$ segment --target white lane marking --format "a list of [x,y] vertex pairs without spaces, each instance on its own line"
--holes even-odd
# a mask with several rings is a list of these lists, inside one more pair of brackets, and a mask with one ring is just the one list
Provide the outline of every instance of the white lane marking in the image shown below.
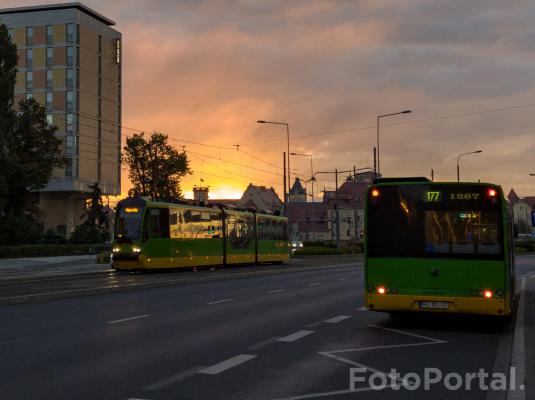
[[[370,387],[363,387],[365,388],[360,388],[353,390],[343,390],[327,392],[320,393],[316,393],[303,395],[277,399],[278,400],[299,400],[317,398],[322,398],[332,396],[362,392],[374,390]],[[388,388],[392,386],[387,386],[384,388]]]
[[283,292],[285,290],[283,289],[276,289],[278,290],[273,290],[266,292],[267,294],[271,294]]
[[511,360],[511,367],[515,368],[516,379],[518,383],[516,387],[520,388],[516,390],[509,390],[507,394],[507,400],[524,400],[526,397],[524,388],[525,390],[525,317],[525,293],[528,279],[535,275],[532,273],[522,278],[516,319],[513,340],[513,346]]
[[323,322],[328,323],[335,324],[340,322],[346,319],[350,318],[350,316],[344,315],[340,315],[326,320]]
[[338,281],[343,281],[349,279],[346,277],[341,277],[343,278],[338,278]]
[[422,339],[437,343],[447,343],[446,341],[421,335],[416,334],[396,329],[388,328],[375,325],[372,324],[367,326],[372,327],[374,328],[388,331],[413,337]]
[[321,282],[317,282],[315,283],[311,283],[307,286],[316,286],[321,284]]
[[281,337],[273,337],[258,343],[251,346],[247,347],[247,351],[248,350],[254,351],[266,346],[278,340]]
[[149,391],[159,390],[167,387],[177,383],[185,379],[194,375],[205,367],[195,367],[181,372],[164,379],[153,384],[143,389]]
[[229,302],[234,300],[232,299],[221,299],[223,300],[219,300],[206,303],[209,305],[219,304]]
[[125,322],[140,319],[149,317],[152,315],[146,314],[144,315],[140,315],[126,318],[117,320],[109,321],[108,320],[107,324],[113,324]]
[[367,311],[367,308],[364,306],[360,307],[356,310],[359,311]]
[[306,330],[301,330],[287,336],[278,339],[278,341],[283,342],[293,342],[298,340],[313,333],[314,333],[314,331]]
[[197,372],[203,374],[215,375],[225,371],[236,366],[251,360],[257,357],[256,355],[239,354],[239,355],[209,367],[199,371]]

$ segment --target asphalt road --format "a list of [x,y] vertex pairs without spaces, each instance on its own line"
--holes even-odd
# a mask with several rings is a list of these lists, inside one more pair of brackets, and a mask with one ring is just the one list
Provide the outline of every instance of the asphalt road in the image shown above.
[[[439,368],[443,373],[471,373],[483,368],[488,372],[506,370],[512,326],[502,328],[492,320],[471,317],[435,318],[420,316],[410,320],[394,321],[386,314],[363,311],[362,264],[346,262],[322,268],[319,261],[316,267],[293,272],[236,274],[231,277],[204,279],[202,272],[193,279],[178,281],[172,286],[55,300],[50,302],[0,307],[0,399],[280,399],[284,398],[383,399],[397,398],[462,399],[487,399],[498,394],[477,389],[450,391],[441,384],[433,385],[430,390],[371,390],[368,382],[355,382],[354,391],[350,391],[350,368],[367,368],[359,376],[369,378],[374,371],[390,372],[393,367],[402,375],[412,372],[422,375],[425,367]],[[520,277],[535,270],[535,257],[519,258],[518,273]]]

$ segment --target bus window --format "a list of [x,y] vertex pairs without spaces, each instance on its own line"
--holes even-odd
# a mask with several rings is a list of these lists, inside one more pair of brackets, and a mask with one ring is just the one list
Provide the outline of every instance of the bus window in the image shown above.
[[150,238],[169,238],[169,208],[151,208],[147,211],[149,212],[150,228]]

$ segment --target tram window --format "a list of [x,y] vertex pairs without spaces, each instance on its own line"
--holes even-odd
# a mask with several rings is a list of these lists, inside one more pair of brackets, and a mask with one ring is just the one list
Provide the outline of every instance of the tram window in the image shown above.
[[151,238],[169,238],[169,208],[149,208],[150,216],[150,234]]

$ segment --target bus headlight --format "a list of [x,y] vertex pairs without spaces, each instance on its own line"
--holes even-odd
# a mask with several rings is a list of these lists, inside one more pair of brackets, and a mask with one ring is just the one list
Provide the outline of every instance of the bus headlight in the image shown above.
[[141,248],[139,247],[133,247],[132,249],[134,253],[139,253],[141,252]]

